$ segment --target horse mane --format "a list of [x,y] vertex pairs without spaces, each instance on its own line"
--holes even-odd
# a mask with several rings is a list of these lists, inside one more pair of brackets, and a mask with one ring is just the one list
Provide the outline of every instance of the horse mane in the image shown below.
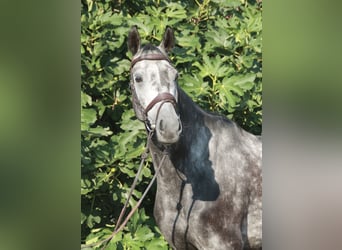
[[143,54],[162,54],[166,56],[167,57],[168,57],[167,53],[158,47],[150,43],[149,43],[145,45],[144,45],[137,54],[136,56],[139,56]]
[[149,43],[143,46],[141,51],[143,52],[156,51],[161,51],[154,45]]

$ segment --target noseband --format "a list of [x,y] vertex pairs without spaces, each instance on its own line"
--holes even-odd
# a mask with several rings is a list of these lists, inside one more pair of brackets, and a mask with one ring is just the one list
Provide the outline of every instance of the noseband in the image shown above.
[[[131,84],[131,87],[133,94],[136,98],[137,105],[140,109],[142,112],[145,125],[148,130],[154,129],[153,125],[149,124],[149,122],[147,116],[148,113],[157,103],[162,102],[157,112],[157,116],[155,117],[158,117],[160,108],[164,103],[168,102],[171,103],[176,109],[177,102],[174,96],[168,92],[164,92],[159,94],[149,103],[145,109],[142,106],[139,101],[135,92],[135,89],[133,84]],[[168,57],[161,53],[157,53],[159,54],[143,54],[137,57],[132,60],[130,70],[131,70],[136,63],[140,61],[147,60],[165,60],[171,63]]]
[[149,104],[145,109],[144,112],[145,116],[147,116],[147,114],[154,106],[156,104],[160,102],[170,102],[175,108],[176,106],[176,101],[175,97],[171,94],[167,92],[165,92],[158,94]]

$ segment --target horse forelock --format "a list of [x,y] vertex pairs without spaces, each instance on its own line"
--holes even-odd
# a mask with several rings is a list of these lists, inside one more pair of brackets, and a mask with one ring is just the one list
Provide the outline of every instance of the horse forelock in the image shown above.
[[141,51],[144,52],[161,51],[154,45],[149,43],[142,47]]

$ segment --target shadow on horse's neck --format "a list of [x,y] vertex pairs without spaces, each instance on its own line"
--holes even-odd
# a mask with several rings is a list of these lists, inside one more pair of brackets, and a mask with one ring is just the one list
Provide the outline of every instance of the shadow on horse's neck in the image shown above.
[[[174,144],[169,146],[169,162],[176,170],[176,174],[179,176],[173,176],[177,179],[185,181],[192,185],[194,199],[207,200],[215,200],[219,193],[219,188],[214,176],[214,172],[210,158],[209,143],[212,137],[212,132],[206,124],[206,120],[210,114],[208,114],[197,106],[187,94],[183,90],[179,89],[178,92],[178,103],[179,113],[183,129],[179,141]],[[162,153],[160,147],[157,151],[157,158],[162,158]],[[156,163],[159,162],[156,158]],[[181,174],[183,178],[180,177]]]
[[[205,112],[201,109],[197,105],[181,88],[178,88],[178,98],[180,117],[183,124],[184,126],[185,124],[185,129],[189,129],[189,128],[188,126],[193,124],[197,121],[202,121],[205,114]],[[190,129],[194,129],[192,128],[190,128]]]
[[211,134],[209,130],[205,124],[205,120],[206,112],[203,111],[182,89],[178,88],[178,97],[179,113],[182,125],[183,130],[179,142],[174,145],[173,149],[176,150],[178,149],[182,151],[187,151],[187,148],[192,145],[196,137],[202,137],[203,140],[209,140]]

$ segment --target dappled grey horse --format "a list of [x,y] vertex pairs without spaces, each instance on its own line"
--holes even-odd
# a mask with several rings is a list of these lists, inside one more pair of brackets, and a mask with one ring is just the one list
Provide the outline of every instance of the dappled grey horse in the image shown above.
[[260,139],[238,127],[235,123],[222,116],[207,113],[197,106],[183,90],[177,84],[177,71],[171,64],[167,54],[175,44],[173,30],[167,26],[162,42],[158,47],[150,44],[141,47],[139,34],[135,26],[129,32],[128,45],[133,55],[131,66],[131,76],[130,85],[132,90],[133,106],[137,117],[145,123],[147,131],[155,131],[150,146],[154,167],[158,166],[166,149],[168,154],[157,178],[157,190],[154,209],[154,216],[159,227],[165,238],[174,249],[206,249],[210,250],[247,249],[261,249],[262,229],[262,187],[261,162],[262,148]]

